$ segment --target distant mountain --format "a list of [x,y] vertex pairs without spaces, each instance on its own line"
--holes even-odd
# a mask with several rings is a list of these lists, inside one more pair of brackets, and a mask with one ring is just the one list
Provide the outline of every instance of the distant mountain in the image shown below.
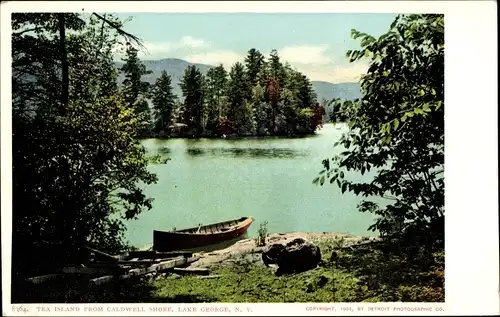
[[[152,84],[155,84],[156,79],[160,77],[162,71],[165,70],[171,76],[173,89],[175,94],[181,97],[181,90],[179,84],[181,80],[184,75],[184,71],[187,67],[191,65],[195,65],[203,74],[207,73],[209,69],[213,68],[215,66],[210,65],[191,63],[181,59],[173,58],[165,58],[167,59],[153,60],[142,60],[142,62],[146,67],[147,70],[151,70],[152,74],[147,75],[143,76],[144,80]],[[124,79],[123,74],[120,74],[117,80],[121,83]],[[115,64],[118,69],[124,64],[121,62],[116,62]]]
[[[191,65],[196,65],[204,75],[210,69],[214,67],[213,65],[191,63],[181,59],[171,58],[164,58],[166,59],[154,60],[143,60],[142,62],[146,67],[147,69],[152,71],[152,74],[143,77],[145,80],[153,84],[161,74],[161,71],[165,70],[171,76],[174,93],[181,97],[181,90],[179,86],[179,83],[184,74],[184,70]],[[322,81],[312,81],[313,88],[317,94],[318,100],[320,103],[323,99],[330,100],[336,98],[340,98],[343,100],[353,100],[361,97],[361,89],[359,83],[341,83],[335,84]],[[115,63],[117,68],[121,67],[123,63],[122,62]],[[122,82],[124,78],[121,73],[119,77],[119,82]]]
[[[343,101],[349,100],[353,100],[361,98],[362,96],[360,83],[343,83],[333,84],[328,82],[320,81],[313,81],[312,83],[318,97],[318,101],[322,103],[325,98],[328,102],[329,101],[335,98],[339,98]],[[332,112],[332,106],[327,106],[325,110],[326,110],[325,121],[329,121],[331,110]]]
[[341,83],[335,84],[327,82],[321,81],[312,81],[313,86],[318,96],[318,101],[322,102],[323,98],[327,100],[331,100],[335,98],[339,98],[343,100],[353,100],[361,97],[361,87],[359,83],[352,82],[348,83]]

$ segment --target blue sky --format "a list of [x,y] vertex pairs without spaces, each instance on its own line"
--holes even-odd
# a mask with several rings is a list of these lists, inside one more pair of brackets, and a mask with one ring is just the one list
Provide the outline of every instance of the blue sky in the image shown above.
[[249,48],[256,48],[266,55],[273,49],[277,49],[283,59],[312,79],[333,82],[345,82],[354,81],[366,70],[367,62],[349,64],[345,57],[345,51],[359,47],[359,42],[350,38],[350,29],[355,29],[378,37],[387,31],[396,14],[351,13],[347,14],[336,13],[209,13],[118,13],[119,18],[133,17],[125,25],[125,29],[141,38],[148,49],[149,55],[142,55],[142,59],[179,58],[194,62],[214,65],[221,63],[228,68],[237,61],[242,61]]

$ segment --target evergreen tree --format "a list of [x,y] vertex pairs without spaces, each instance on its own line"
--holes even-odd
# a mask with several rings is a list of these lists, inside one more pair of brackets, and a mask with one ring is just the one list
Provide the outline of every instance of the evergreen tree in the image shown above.
[[171,78],[166,71],[162,71],[161,75],[156,81],[153,87],[152,86],[151,97],[154,111],[156,131],[155,132],[165,131],[172,122],[173,112],[177,97],[173,94],[173,88],[171,84]]
[[227,109],[227,101],[228,79],[228,74],[224,67],[221,63],[220,65],[214,68],[214,75],[213,73],[214,85],[215,99],[217,103],[217,107],[219,111],[219,118],[226,115]]
[[316,102],[316,94],[314,91],[312,84],[309,79],[303,74],[299,72],[295,72],[294,77],[295,75],[295,81],[296,85],[294,89],[295,96],[298,103],[297,105],[299,109],[307,108],[313,106]]
[[246,75],[246,79],[250,87],[250,89],[254,87],[258,82],[258,76],[264,64],[264,57],[259,51],[253,48],[248,51],[247,56],[245,59]]
[[264,88],[267,86],[267,82],[269,77],[270,77],[269,64],[265,59],[264,60],[257,76],[258,79],[257,80],[259,85]]
[[204,79],[202,74],[196,66],[192,65],[185,70],[184,76],[179,84],[182,90],[183,96],[184,96],[183,123],[187,124],[190,128],[194,130],[196,136],[200,136],[203,131],[203,118],[204,96]]
[[273,135],[277,132],[276,127],[276,118],[280,113],[279,108],[279,104],[281,88],[279,83],[279,79],[275,77],[269,77],[267,81],[266,88],[266,98],[270,105],[270,112],[269,116],[270,124],[270,130]]
[[253,110],[254,115],[253,117],[254,121],[255,131],[258,135],[267,135],[269,126],[268,120],[269,106],[267,102],[266,104],[265,97],[265,89],[259,84],[252,88],[251,99],[251,103]]
[[280,89],[284,88],[285,86],[285,81],[286,77],[285,68],[282,62],[276,49],[273,49],[270,54],[268,61],[269,72],[269,76],[278,80],[279,85]]
[[216,67],[211,69],[207,72],[206,79],[206,96],[207,105],[206,103],[207,113],[207,124],[206,128],[210,130],[214,133],[218,126],[223,115],[225,111],[224,100],[227,90],[227,72],[221,64]]
[[231,69],[229,76],[230,76],[228,96],[229,97],[230,107],[228,114],[228,120],[233,123],[237,130],[241,132],[248,132],[243,130],[247,120],[252,120],[252,116],[247,107],[247,101],[249,96],[248,92],[248,88],[245,81],[245,73],[243,63],[237,62]]
[[[126,246],[123,238],[124,226],[123,219],[133,219],[143,210],[151,207],[151,202],[138,187],[139,183],[150,184],[156,181],[155,175],[147,171],[148,159],[135,136],[139,127],[137,120],[116,90],[108,88],[116,87],[116,73],[113,69],[113,50],[118,44],[116,30],[120,24],[97,23],[95,15],[84,17],[78,14],[14,13],[12,17],[13,121],[12,131],[13,173],[13,240],[12,251],[13,284],[29,276],[51,273],[65,265],[81,260],[83,246],[89,243],[107,252],[121,252]],[[106,15],[106,21],[116,21],[114,17]],[[25,31],[30,29],[37,29],[35,35]],[[20,293],[12,290],[13,298]],[[67,66],[67,76],[62,74]],[[63,42],[61,33],[65,34]]]
[[125,62],[121,69],[125,76],[123,83],[123,95],[125,101],[134,112],[143,125],[138,133],[143,136],[147,131],[151,123],[151,115],[149,105],[146,97],[149,93],[150,85],[148,82],[141,80],[143,75],[151,74],[151,71],[146,70],[145,64],[144,66],[138,57],[138,49],[127,42],[126,57],[122,59]]

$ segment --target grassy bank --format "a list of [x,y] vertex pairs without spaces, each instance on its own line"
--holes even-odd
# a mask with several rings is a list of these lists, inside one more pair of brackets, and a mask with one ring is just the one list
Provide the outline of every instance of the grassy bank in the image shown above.
[[381,244],[351,249],[339,249],[341,241],[332,239],[313,242],[321,247],[322,261],[316,269],[292,275],[276,276],[273,270],[264,266],[261,262],[251,263],[248,254],[237,254],[229,264],[222,264],[212,268],[212,273],[221,277],[212,279],[201,279],[197,277],[185,277],[171,276],[151,282],[157,298],[169,299],[174,301],[211,302],[356,302],[365,301],[376,302],[383,301],[444,302],[444,252],[435,252],[429,253],[422,250],[414,250],[414,254],[403,254],[399,247],[394,245],[390,246]]
[[319,302],[391,302],[396,301],[419,302],[444,302],[444,251],[431,251],[393,244],[377,243],[349,248],[341,248],[344,243],[342,239],[320,239],[311,241],[319,246],[322,254],[322,260],[316,269],[292,275],[275,276],[273,268],[265,267],[260,259],[260,253],[246,251],[233,254],[225,260],[210,266],[210,274],[217,276],[207,279],[194,276],[179,276],[174,274],[150,277],[139,280],[127,281],[109,285],[106,289],[95,289],[91,290],[79,287],[66,281],[64,289],[57,288],[37,292],[40,297],[33,301],[46,302],[154,302],[159,303],[178,302]]

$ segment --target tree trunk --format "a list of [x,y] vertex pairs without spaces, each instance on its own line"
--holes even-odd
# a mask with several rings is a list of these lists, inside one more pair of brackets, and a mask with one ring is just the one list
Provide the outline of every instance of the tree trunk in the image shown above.
[[68,103],[69,95],[69,69],[67,52],[66,45],[65,22],[65,13],[58,13],[59,21],[60,45],[61,60],[62,70],[62,84],[61,103],[65,109]]

